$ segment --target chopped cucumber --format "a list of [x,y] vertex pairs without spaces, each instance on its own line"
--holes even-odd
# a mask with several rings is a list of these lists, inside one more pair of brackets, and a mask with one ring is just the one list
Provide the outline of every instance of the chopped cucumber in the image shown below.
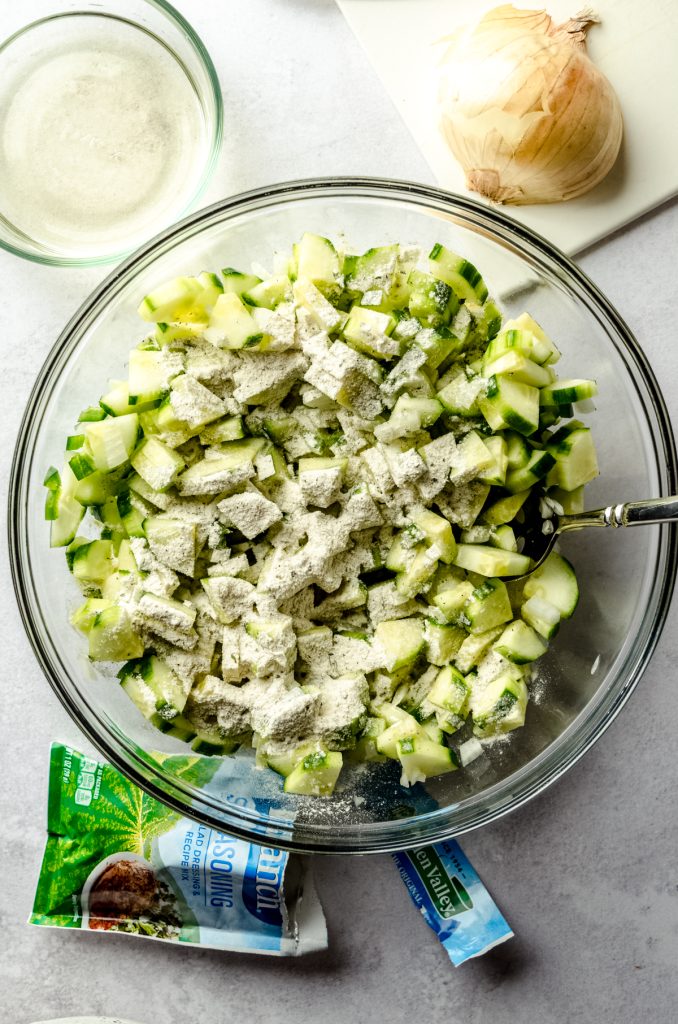
[[107,472],[127,462],[136,444],[139,426],[138,414],[132,413],[102,420],[98,422],[89,423],[85,431],[86,439],[95,468],[103,472]]
[[526,582],[523,591],[526,598],[530,598],[535,595],[546,600],[557,608],[562,618],[570,618],[574,612],[579,599],[579,590],[575,573],[571,564],[557,552],[552,551],[541,566],[532,574]]
[[509,673],[504,673],[493,680],[477,694],[472,689],[471,706],[475,736],[483,738],[502,734],[520,727],[524,724],[528,695],[526,684],[522,678],[515,678]]
[[386,658],[386,666],[391,672],[413,663],[424,648],[425,644],[422,619],[417,618],[407,618],[396,620],[384,620],[377,625],[375,631],[375,639],[385,652]]
[[446,736],[471,727],[476,735],[459,746],[464,765],[483,752],[480,742],[523,725],[527,700],[526,678],[579,598],[571,564],[554,552],[532,576],[517,581],[533,564],[521,550],[549,507],[559,514],[582,510],[584,485],[599,472],[591,432],[571,414],[590,411],[596,383],[583,379],[558,380],[554,368],[561,353],[527,312],[505,323],[476,267],[438,243],[426,257],[416,246],[393,244],[346,256],[323,234],[306,233],[286,252],[274,255],[271,272],[227,269],[179,277],[153,288],[140,304],[146,335],[130,352],[127,378],[110,380],[99,404],[84,410],[67,440],[64,469],[47,471],[45,509],[53,546],[64,546],[68,568],[85,597],[70,619],[94,661],[121,661],[120,684],[151,725],[201,756],[228,756],[241,745],[256,747],[258,763],[280,774],[287,794],[331,796],[344,763],[395,761],[405,787],[458,767]]
[[455,558],[457,547],[449,522],[442,517],[428,510],[424,510],[413,517],[414,525],[420,529],[436,552],[436,557],[447,564],[451,564]]
[[428,701],[432,704],[451,714],[463,717],[466,713],[470,691],[470,687],[461,673],[452,666],[448,665],[442,668],[436,677],[435,681],[427,697]]
[[261,283],[261,279],[255,275],[244,273],[231,267],[227,267],[221,270],[223,281],[223,289],[225,293],[231,293],[237,296],[241,296],[249,291]]
[[521,609],[521,615],[525,622],[547,640],[552,638],[556,633],[559,627],[561,619],[559,609],[549,601],[535,594],[523,603]]
[[516,552],[506,551],[489,546],[460,544],[458,548],[454,564],[468,571],[491,577],[516,576],[525,574],[530,570],[531,561],[529,557]]
[[509,624],[494,644],[494,648],[504,657],[517,664],[527,664],[540,658],[547,650],[547,645],[539,634],[522,620],[515,620]]
[[543,387],[540,394],[540,403],[545,406],[569,404],[593,398],[599,393],[595,381],[582,379],[570,379],[568,380],[560,380],[556,383]]
[[524,436],[529,436],[537,430],[539,423],[539,390],[535,387],[517,381],[507,377],[499,377],[495,375],[489,378],[486,394],[479,399],[479,407],[492,430],[511,428]]
[[482,304],[487,299],[488,293],[487,288],[479,272],[471,263],[437,243],[429,253],[429,263],[432,274],[452,287],[459,298]]
[[333,793],[343,765],[342,753],[330,751],[318,751],[307,755],[301,761],[290,773],[285,779],[284,792],[309,796],[328,797]]
[[500,579],[488,579],[473,591],[463,610],[464,617],[469,624],[469,631],[473,634],[483,633],[512,619],[513,614],[506,586]]
[[339,258],[336,250],[330,240],[324,237],[306,232],[293,248],[295,264],[295,277],[308,279],[328,298],[336,297],[341,289],[341,280]]
[[555,460],[555,464],[548,474],[546,483],[550,486],[556,486],[568,491],[573,491],[595,478],[599,472],[596,454],[590,429],[584,427],[575,420],[573,423],[557,431],[549,440],[546,447],[547,451]]
[[48,490],[44,517],[51,522],[50,547],[62,547],[71,543],[84,516],[84,507],[77,499],[76,494],[78,486],[78,481],[70,466],[65,464],[60,475],[55,469],[51,469],[44,483]]
[[451,749],[432,741],[425,733],[421,732],[416,736],[405,738],[397,741],[396,747],[398,758],[402,766],[401,785],[408,786],[424,781],[430,777],[436,776],[458,769],[458,763]]
[[409,309],[411,314],[427,326],[436,327],[448,324],[451,318],[459,307],[459,300],[450,285],[430,274],[424,273],[418,270],[414,270],[409,274],[408,283],[410,287]]

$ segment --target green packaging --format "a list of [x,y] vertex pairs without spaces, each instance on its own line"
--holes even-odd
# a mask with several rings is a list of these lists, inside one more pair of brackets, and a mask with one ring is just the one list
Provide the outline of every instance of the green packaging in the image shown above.
[[[51,748],[48,809],[48,837],[30,922],[35,925],[122,933],[219,949],[292,956],[327,947],[325,922],[310,874],[310,861],[278,850],[237,839],[181,816],[144,792],[109,765],[57,743]],[[220,759],[190,755],[172,755],[172,772],[198,787],[219,786]]]

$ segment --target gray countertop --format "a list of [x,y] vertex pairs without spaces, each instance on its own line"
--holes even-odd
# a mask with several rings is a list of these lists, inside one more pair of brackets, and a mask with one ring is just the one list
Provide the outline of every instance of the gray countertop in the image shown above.
[[[2,794],[0,932],[0,1020],[15,1024],[78,1013],[120,1015],[146,1024],[238,1020],[255,1024],[291,1024],[306,1016],[333,1023],[446,1019],[451,1024],[538,1024],[631,1024],[642,1015],[653,1024],[674,1022],[678,1003],[678,871],[676,779],[678,607],[675,601],[652,663],[628,705],[599,743],[556,786],[511,816],[463,839],[463,846],[513,926],[517,937],[484,957],[455,970],[411,904],[390,858],[327,858],[317,861],[318,884],[329,925],[330,950],[302,960],[277,960],[204,952],[26,926],[44,841],[47,747],[52,738],[87,747],[43,678],[26,641],[14,603],[3,544],[2,601],[4,692],[1,720]],[[312,175],[369,174],[432,181],[431,175],[332,0],[222,0],[221,4],[184,0],[177,4],[190,18],[214,57],[226,100],[225,150],[205,201],[267,183]],[[678,207],[669,204],[582,256],[579,261],[635,330],[664,389],[674,423],[678,421],[678,362],[675,325],[678,302]],[[0,383],[0,434],[3,438],[2,485],[6,491],[12,445],[32,382],[60,328],[105,272],[95,269],[49,269],[0,253],[4,362]]]

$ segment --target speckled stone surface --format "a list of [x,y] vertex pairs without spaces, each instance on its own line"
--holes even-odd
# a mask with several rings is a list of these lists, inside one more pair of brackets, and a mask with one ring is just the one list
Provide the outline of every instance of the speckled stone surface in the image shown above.
[[[241,1021],[245,1024],[295,1024],[308,1018],[332,1024],[445,1020],[449,1024],[637,1024],[674,1024],[678,1005],[678,813],[676,799],[678,608],[675,602],[654,659],[629,704],[598,745],[549,792],[506,819],[464,838],[463,846],[510,920],[518,938],[456,971],[410,903],[390,858],[319,860],[316,873],[330,931],[330,951],[306,959],[279,961],[188,950],[135,941],[26,927],[44,838],[46,749],[53,738],[87,747],[44,681],[22,631],[11,591],[3,544],[1,613],[3,686],[0,744],[2,770],[0,846],[0,1021],[11,1024],[75,1014],[117,1015],[147,1024]],[[331,0],[182,0],[177,4],[191,19],[213,54],[226,100],[225,151],[205,201],[272,181],[321,174],[371,174],[431,181],[431,175]],[[678,206],[663,208],[579,260],[636,331],[662,383],[674,422],[678,422],[678,363],[675,322],[678,299]],[[32,381],[61,327],[103,274],[100,270],[48,269],[0,253],[3,371],[0,375],[0,420],[3,517],[11,448]]]

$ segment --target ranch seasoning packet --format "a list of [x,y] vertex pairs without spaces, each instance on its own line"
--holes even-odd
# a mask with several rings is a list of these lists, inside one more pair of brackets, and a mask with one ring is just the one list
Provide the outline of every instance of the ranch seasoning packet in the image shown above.
[[[58,743],[51,746],[48,810],[48,837],[30,924],[125,934],[230,951],[292,956],[327,948],[326,926],[310,871],[311,860],[234,838],[179,815],[145,793],[110,766]],[[197,786],[218,782],[219,760],[193,755],[172,755],[174,772]]]
[[435,845],[393,855],[396,865],[413,901],[444,947],[453,964],[458,967],[467,960],[481,955],[513,936],[512,931],[479,877],[456,841],[448,840]]

